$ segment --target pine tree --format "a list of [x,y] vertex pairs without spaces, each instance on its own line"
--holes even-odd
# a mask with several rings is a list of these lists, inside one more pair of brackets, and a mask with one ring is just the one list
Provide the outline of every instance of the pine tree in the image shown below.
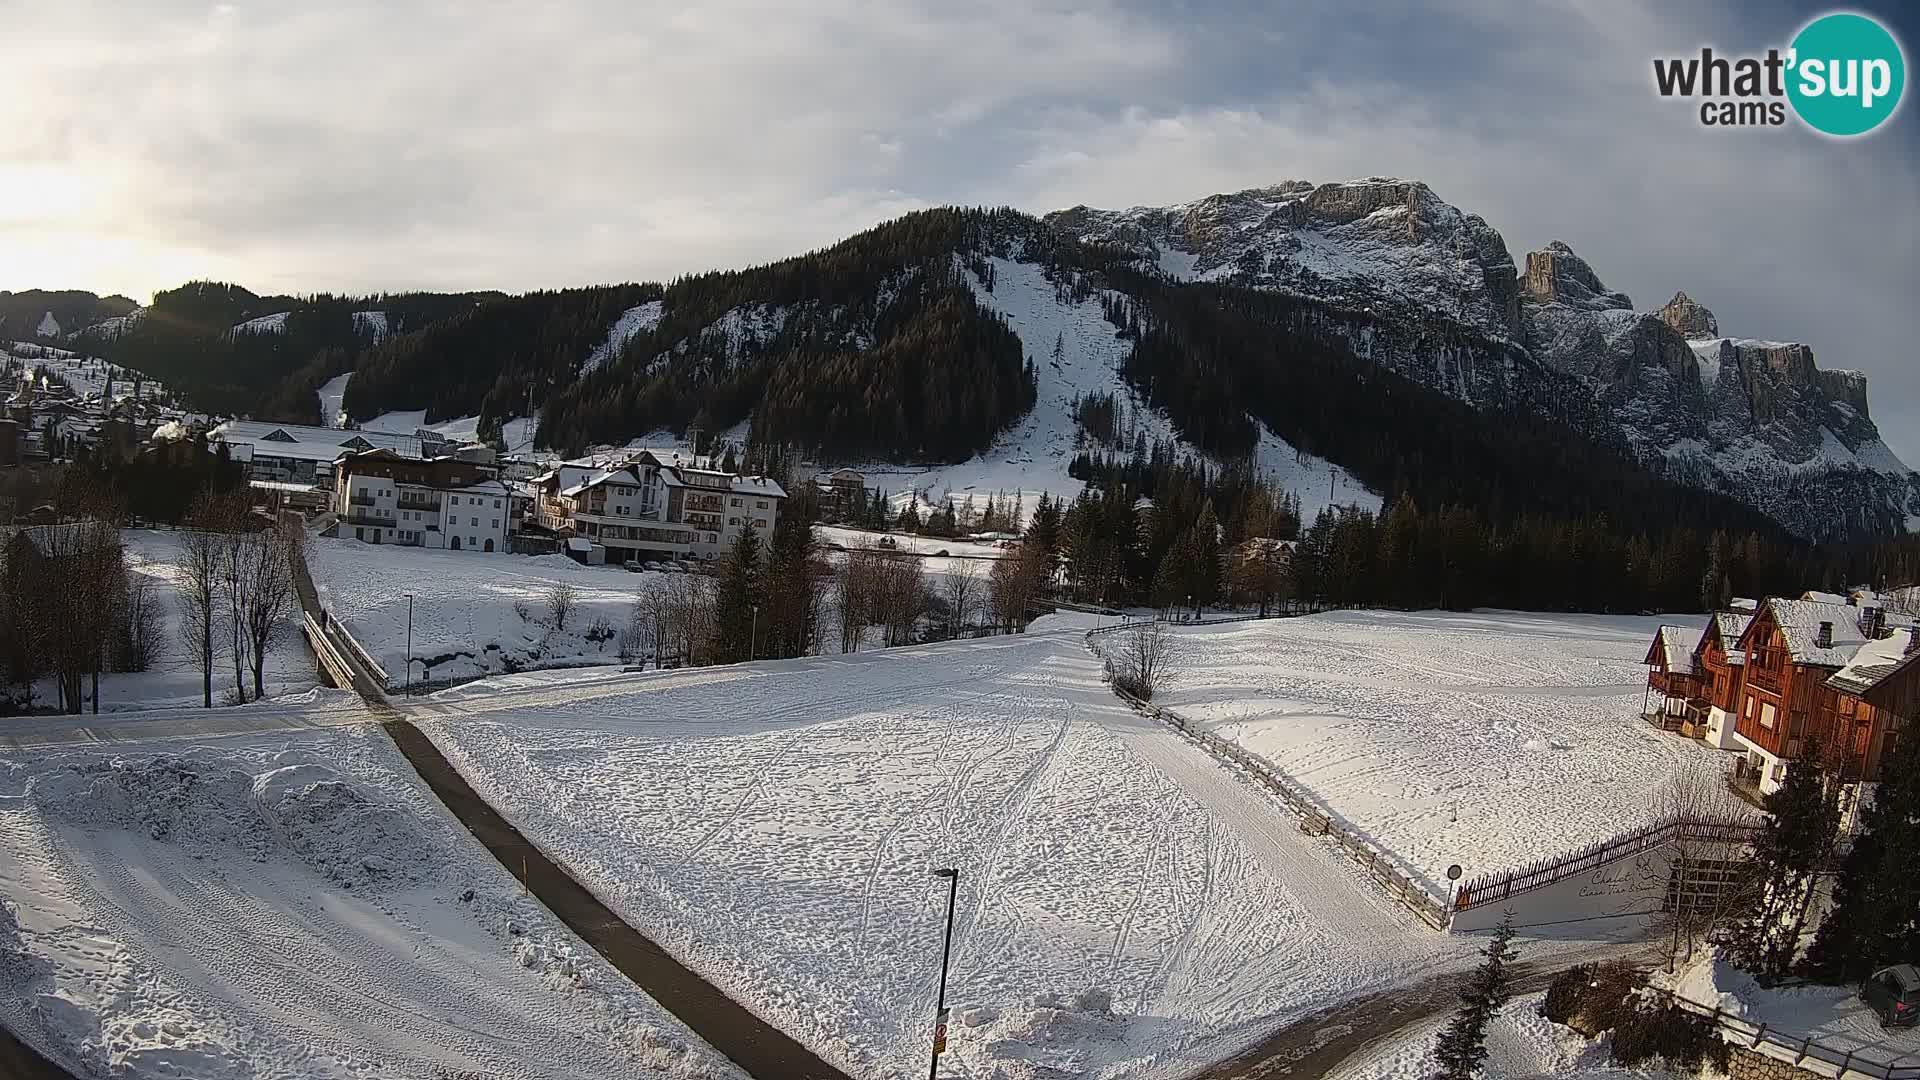
[[1707,569],[1701,583],[1700,596],[1704,610],[1719,611],[1726,607],[1731,597],[1728,567],[1731,560],[1730,542],[1724,532],[1715,532],[1709,546]]
[[1840,870],[1832,908],[1822,924],[1807,957],[1807,967],[1822,978],[1835,983],[1859,983],[1881,966],[1920,956],[1920,852],[1920,734],[1903,730],[1883,759],[1882,779],[1874,790],[1871,803],[1861,811],[1861,827]]
[[1219,528],[1213,500],[1207,499],[1193,528],[1193,538],[1191,546],[1191,563],[1188,573],[1189,592],[1194,609],[1194,616],[1198,618],[1204,606],[1214,601],[1218,595],[1221,566]]
[[1508,967],[1513,958],[1510,943],[1515,931],[1510,910],[1504,916],[1483,954],[1486,958],[1467,978],[1460,992],[1461,1006],[1448,1026],[1439,1036],[1435,1050],[1436,1065],[1435,1080],[1472,1080],[1487,1055],[1485,1044],[1487,1026],[1509,998],[1511,977]]
[[756,530],[750,525],[743,528],[730,551],[722,571],[716,600],[714,652],[718,662],[726,663],[748,659],[752,654],[756,631],[756,610],[759,600],[759,573],[760,541]]
[[1786,976],[1796,959],[1817,873],[1832,850],[1838,833],[1840,781],[1827,769],[1824,751],[1818,739],[1808,737],[1801,755],[1790,767],[1782,786],[1765,798],[1767,817],[1762,834],[1754,844],[1754,866],[1761,887],[1751,910],[1733,929],[1727,946],[1736,963],[1765,982]]

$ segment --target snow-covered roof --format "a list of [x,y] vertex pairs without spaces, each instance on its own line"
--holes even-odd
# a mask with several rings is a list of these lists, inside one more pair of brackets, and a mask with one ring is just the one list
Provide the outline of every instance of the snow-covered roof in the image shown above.
[[1737,597],[1730,600],[1728,606],[1733,610],[1751,612],[1756,611],[1758,607],[1758,601],[1752,598]]
[[1861,646],[1848,663],[1827,680],[1830,687],[1854,694],[1863,694],[1907,664],[1920,662],[1920,651],[1909,653],[1908,647],[1917,631],[1912,627],[1896,629],[1891,637],[1870,641]]
[[1752,615],[1729,612],[1721,612],[1714,615],[1713,622],[1728,664],[1744,664],[1745,652],[1738,645],[1752,619]]
[[1818,603],[1844,605],[1848,603],[1847,597],[1837,594],[1813,590],[1809,590],[1802,595],[1801,600]]
[[1671,625],[1663,625],[1658,628],[1656,644],[1664,658],[1664,666],[1669,671],[1691,671],[1693,653],[1702,635],[1700,630]]
[[331,461],[345,451],[370,448],[385,448],[412,457],[422,457],[421,440],[414,435],[402,435],[354,429],[344,429],[244,420],[229,420],[213,428],[208,434],[210,440],[238,444],[253,444],[256,448],[256,456],[271,456],[301,460]]
[[[1860,609],[1844,603],[1768,598],[1766,606],[1787,642],[1790,657],[1793,663],[1837,667],[1844,666],[1867,640],[1859,626]],[[1824,647],[1818,645],[1819,627],[1824,622],[1832,624],[1832,644]]]
[[732,490],[738,493],[777,498],[785,498],[787,493],[781,485],[770,478],[758,476],[751,477],[743,476],[733,476],[731,480]]

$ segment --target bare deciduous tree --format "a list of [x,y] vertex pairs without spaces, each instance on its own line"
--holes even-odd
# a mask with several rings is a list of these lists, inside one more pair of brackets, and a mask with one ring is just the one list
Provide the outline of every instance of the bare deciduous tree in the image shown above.
[[[1690,961],[1698,947],[1749,909],[1760,885],[1743,843],[1729,844],[1679,836],[1668,846],[1669,878],[1676,884],[1669,918],[1669,971],[1676,963]],[[1728,787],[1724,773],[1709,759],[1697,754],[1683,755],[1675,771],[1656,793],[1655,804],[1659,820],[1689,823],[1705,835],[1718,828],[1754,822],[1754,811]]]
[[1181,640],[1161,621],[1143,621],[1109,636],[1106,648],[1106,667],[1111,681],[1116,689],[1142,700],[1150,700],[1180,660]]
[[270,650],[284,637],[290,618],[297,609],[292,566],[300,536],[298,526],[286,525],[246,533],[237,550],[238,576],[244,593],[240,604],[241,638],[252,677],[253,695],[256,700],[264,696],[264,670]]
[[544,598],[545,610],[551,627],[555,630],[564,630],[567,621],[577,605],[578,599],[577,591],[571,583],[561,582],[549,587]]
[[919,618],[926,611],[928,594],[922,562],[916,558],[882,558],[874,597],[875,603],[871,613],[886,627],[885,645],[889,647],[914,643]]
[[865,628],[872,620],[885,561],[883,556],[873,550],[855,548],[849,550],[837,571],[836,591],[842,653],[857,652]]
[[161,598],[152,577],[130,569],[126,572],[122,603],[118,615],[120,638],[118,645],[117,665],[120,670],[132,672],[148,671],[158,659],[161,647],[162,621]]
[[948,633],[949,637],[957,637],[968,624],[969,615],[978,602],[979,571],[977,562],[970,560],[961,560],[950,567],[943,580],[942,595],[947,607]]
[[213,704],[213,669],[220,656],[219,647],[221,632],[220,588],[227,549],[225,535],[218,530],[222,513],[219,498],[204,492],[195,498],[186,518],[187,530],[182,533],[181,577],[176,587],[182,614],[181,631],[184,651],[201,672],[203,683],[203,706],[210,709]]

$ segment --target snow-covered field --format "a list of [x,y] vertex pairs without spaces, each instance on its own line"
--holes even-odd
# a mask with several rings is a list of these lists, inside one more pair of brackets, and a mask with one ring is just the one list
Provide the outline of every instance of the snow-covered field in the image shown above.
[[0,1013],[9,1028],[77,1075],[205,1080],[301,1078],[608,1077],[739,1077],[739,1073],[600,959],[539,905],[440,807],[378,728],[363,727],[195,742],[118,743],[112,748],[0,753]]
[[1690,740],[1655,730],[1639,718],[1646,673],[1641,661],[1661,619],[1513,613],[1345,612],[1180,630],[1184,659],[1156,701],[1271,761],[1309,790],[1326,808],[1391,851],[1444,896],[1446,867],[1459,862],[1468,877],[1559,854],[1645,823],[1652,816],[1654,795],[1686,755],[1724,756]]
[[[384,413],[359,425],[363,430],[409,435],[422,428],[438,432],[456,442],[478,442],[479,416],[472,416],[428,424],[425,410]],[[323,425],[333,427],[346,426],[342,402],[353,374],[349,372],[330,379],[316,390]],[[531,454],[536,420],[529,417],[519,417],[503,422],[502,435],[509,454]],[[357,322],[361,315],[380,315],[381,319],[374,327],[377,341],[385,333],[384,312],[355,312]]]
[[[100,680],[100,711],[190,707],[200,707],[204,700],[201,670],[186,654],[181,630],[182,610],[174,588],[181,579],[179,534],[165,531],[127,530],[122,535],[129,569],[150,581],[162,619],[158,658],[147,672],[103,673]],[[303,693],[319,685],[312,656],[300,636],[298,615],[287,620],[264,668],[264,685],[270,699]],[[218,706],[234,686],[231,656],[224,649],[215,669],[214,700]],[[35,691],[37,705],[52,705],[56,691],[52,678],[38,681]],[[251,672],[246,679],[251,694]]]
[[30,370],[43,371],[64,381],[82,399],[104,394],[110,378],[116,398],[132,396],[136,379],[140,379],[140,394],[143,399],[158,399],[167,396],[164,387],[158,382],[128,369],[97,358],[83,357],[67,351],[38,346],[16,344],[11,350]]
[[1043,619],[1032,633],[833,657],[628,675],[604,671],[531,673],[472,683],[423,700],[414,716],[485,797],[629,920],[761,1014],[862,1078],[923,1076],[947,891],[933,869],[960,869],[950,1002],[955,1015],[945,1075],[984,1078],[1176,1076],[1226,1054],[1285,1019],[1439,964],[1468,962],[1474,942],[1432,933],[1371,889],[1266,796],[1112,698],[1073,618]]
[[[1481,1080],[1682,1080],[1678,1075],[1659,1069],[1630,1069],[1610,1063],[1608,1039],[1587,1040],[1575,1031],[1542,1018],[1537,1012],[1544,996],[1543,992],[1519,996],[1506,1005],[1487,1029],[1488,1057],[1478,1074]],[[1328,1080],[1425,1080],[1435,1074],[1433,1051],[1436,1039],[1451,1017],[1444,1016],[1411,1026],[1378,1043],[1363,1048],[1328,1074]]]
[[[383,665],[395,687],[404,683],[407,669],[408,615],[410,593],[414,681],[443,681],[533,667],[617,663],[616,642],[588,638],[601,620],[614,632],[628,625],[637,592],[654,573],[634,574],[615,566],[587,567],[559,555],[529,557],[367,544],[345,539],[314,538],[308,546],[309,565],[324,607]],[[562,584],[575,589],[575,608],[561,627],[554,627],[546,605],[551,592]]]

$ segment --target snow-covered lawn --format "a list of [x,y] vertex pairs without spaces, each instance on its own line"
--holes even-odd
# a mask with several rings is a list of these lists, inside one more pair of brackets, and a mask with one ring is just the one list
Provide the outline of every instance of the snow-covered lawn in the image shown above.
[[1431,933],[1369,888],[1267,797],[1111,697],[1077,628],[822,658],[661,672],[542,672],[485,680],[434,695],[409,711],[485,797],[633,923],[762,1015],[862,1078],[924,1076],[947,892],[935,868],[960,869],[950,1002],[955,1020],[944,1075],[1012,1080],[1059,1076],[1180,1076],[1307,1010],[1471,955],[1473,941]]
[[[1680,1076],[1662,1069],[1627,1068],[1611,1063],[1608,1039],[1588,1040],[1571,1029],[1547,1020],[1538,1014],[1543,992],[1519,996],[1506,1005],[1487,1029],[1488,1058],[1478,1074],[1481,1080],[1683,1080]],[[1433,1051],[1436,1039],[1451,1017],[1443,1016],[1411,1026],[1354,1054],[1328,1074],[1328,1080],[1425,1080],[1435,1074]]]
[[363,727],[191,742],[119,743],[115,747],[0,753],[0,1014],[9,1028],[77,1075],[143,1078],[367,1078],[698,1076],[732,1079],[741,1075],[594,954],[540,906],[439,806],[379,729]]
[[1335,814],[1385,846],[1444,896],[1446,867],[1459,862],[1468,877],[1559,854],[1647,822],[1657,792],[1685,756],[1722,753],[1648,726],[1639,716],[1646,676],[1641,661],[1661,619],[1541,614],[1340,612],[1298,618],[1181,629],[1183,659],[1156,701],[1280,766]]
[[[309,564],[324,607],[384,666],[394,687],[406,681],[410,593],[414,681],[443,681],[534,667],[617,662],[617,643],[610,638],[591,639],[605,629],[616,632],[629,624],[632,605],[644,581],[655,573],[633,574],[615,566],[587,567],[560,555],[533,557],[366,544],[354,540],[314,538],[308,546]],[[547,607],[549,595],[561,584],[574,588],[576,605],[562,627],[554,628]]]
[[[182,611],[175,589],[181,578],[179,533],[166,531],[128,530],[122,534],[129,569],[150,580],[161,616],[160,651],[150,671],[102,674],[100,682],[101,712],[201,706],[204,700],[201,669],[186,655],[181,629]],[[318,686],[314,662],[300,634],[297,614],[286,621],[264,669],[264,685],[270,699],[299,694]],[[232,660],[223,647],[214,672],[215,705],[220,705],[233,690]],[[49,706],[56,700],[54,680],[46,677],[35,684],[36,705]],[[251,694],[251,672],[247,672],[247,687]]]

